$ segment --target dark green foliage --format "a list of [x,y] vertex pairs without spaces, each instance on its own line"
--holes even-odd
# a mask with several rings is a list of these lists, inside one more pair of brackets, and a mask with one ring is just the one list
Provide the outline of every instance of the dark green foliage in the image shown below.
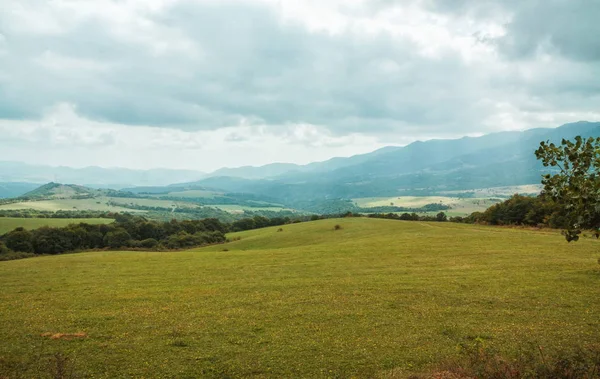
[[284,225],[293,222],[288,216],[283,218],[279,217],[269,219],[265,217],[259,216],[255,216],[251,218],[247,218],[236,221],[232,223],[231,227],[231,231],[235,232],[240,231],[249,230],[267,227]]
[[59,219],[80,218],[114,218],[115,213],[96,211],[69,211],[61,210],[53,212],[49,211],[40,211],[32,209],[14,210],[6,209],[8,210],[0,210],[0,217],[27,218],[55,218]]
[[149,238],[140,241],[137,243],[137,247],[143,248],[152,249],[158,246],[159,242],[155,239],[153,238]]
[[131,235],[123,228],[119,228],[107,233],[103,240],[105,246],[111,248],[115,249],[129,246],[132,239]]
[[447,221],[447,217],[445,213],[443,212],[441,212],[436,215],[436,221],[440,222],[444,222]]
[[20,227],[0,237],[0,253],[6,258],[10,252],[12,258],[16,253],[52,254],[59,254],[72,251],[107,248],[114,249],[140,248],[149,249],[177,249],[225,242],[224,233],[228,230],[228,226],[215,219],[161,222],[151,221],[141,217],[125,214],[116,214],[116,223],[104,225],[72,224],[61,228],[41,227],[30,232]]
[[0,241],[0,255],[7,254],[11,252],[11,250],[3,243],[5,242]]
[[32,241],[32,234],[28,231],[23,228],[16,228],[15,230],[9,233],[5,236],[4,241],[5,245],[11,250],[16,252],[20,252],[31,253],[34,251]]
[[564,220],[567,224],[565,234],[567,241],[575,241],[579,239],[582,229],[600,230],[600,137],[584,139],[578,135],[573,141],[562,139],[560,146],[547,142],[542,142],[535,154],[545,167],[551,167],[559,171],[553,175],[549,173],[543,177],[544,193],[567,211]]

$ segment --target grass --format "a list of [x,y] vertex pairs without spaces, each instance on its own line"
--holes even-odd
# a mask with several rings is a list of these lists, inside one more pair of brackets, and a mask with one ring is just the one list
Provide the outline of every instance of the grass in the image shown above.
[[[528,342],[550,349],[600,341],[600,272],[597,261],[600,251],[600,242],[586,238],[568,245],[558,232],[497,228],[444,223],[429,223],[347,218],[290,225],[245,232],[232,235],[240,241],[179,253],[96,252],[0,262],[0,377],[15,375],[11,367],[26,377],[34,376],[35,365],[27,363],[30,356],[71,357],[78,374],[98,378],[145,377],[175,378],[216,377],[385,377],[391,372],[418,372],[456,353],[458,344],[481,341],[499,348],[502,353],[512,354]],[[68,339],[42,337],[47,335],[84,333],[85,337]]]
[[82,223],[95,224],[108,224],[115,221],[111,219],[101,218],[63,219],[43,218],[14,218],[0,217],[0,236],[19,227],[23,227],[29,230],[37,229],[44,226],[57,227],[63,227],[72,224]]

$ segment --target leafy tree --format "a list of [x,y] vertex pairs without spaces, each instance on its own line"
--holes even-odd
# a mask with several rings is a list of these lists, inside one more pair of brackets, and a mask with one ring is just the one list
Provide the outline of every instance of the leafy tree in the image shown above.
[[436,221],[440,222],[444,222],[447,221],[447,217],[445,213],[443,212],[439,212],[436,216]]
[[6,235],[5,239],[5,243],[8,248],[16,252],[20,252],[33,253],[32,237],[32,233],[28,231],[21,227],[14,230]]
[[2,241],[0,241],[0,254],[6,254],[10,252],[10,251]]
[[104,238],[104,245],[110,248],[119,248],[126,247],[130,244],[131,236],[125,229],[119,228],[114,231],[108,232]]
[[544,186],[544,194],[549,196],[567,211],[567,229],[564,233],[568,242],[577,241],[582,229],[594,229],[598,238],[600,231],[600,137],[596,138],[591,137],[587,139],[577,136],[574,141],[562,140],[560,146],[548,142],[541,142],[539,149],[535,153],[537,158],[542,161],[544,166],[558,169],[558,173],[544,175],[542,182]]

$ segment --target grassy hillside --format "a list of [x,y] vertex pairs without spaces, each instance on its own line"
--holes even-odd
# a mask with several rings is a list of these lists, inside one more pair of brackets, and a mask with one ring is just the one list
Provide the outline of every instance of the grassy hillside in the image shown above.
[[[87,210],[91,211],[114,212],[143,212],[143,211],[126,208],[118,205],[111,205],[112,198],[98,197],[100,198],[80,199],[56,199],[33,201],[21,201],[0,205],[0,210],[25,210],[30,209],[38,211],[49,211],[54,212],[62,210],[69,211],[83,211]],[[128,199],[118,198],[117,200],[121,204],[126,204]]]
[[[391,369],[417,371],[457,352],[458,344],[478,340],[509,353],[532,342],[550,351],[556,347],[600,341],[600,271],[597,264],[600,242],[586,238],[575,244],[567,244],[558,232],[539,232],[444,223],[426,223],[368,219],[340,219],[291,225],[234,234],[240,241],[181,253],[98,252],[0,262],[0,341],[0,376],[21,372],[26,377],[36,376],[53,354],[60,351],[77,374],[98,378],[141,377],[384,377]],[[68,337],[56,333],[81,334]]]
[[114,220],[105,218],[94,218],[72,219],[63,219],[41,218],[16,218],[0,217],[0,236],[19,227],[23,227],[29,230],[37,229],[44,226],[57,227],[63,227],[71,224],[75,224],[83,222],[90,224],[108,224],[114,222]]

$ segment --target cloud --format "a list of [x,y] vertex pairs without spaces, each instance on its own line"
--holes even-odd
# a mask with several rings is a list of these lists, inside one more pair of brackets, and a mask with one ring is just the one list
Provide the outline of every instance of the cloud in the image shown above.
[[[59,144],[69,140],[86,145],[117,146],[127,133],[143,133],[145,143],[162,148],[204,148],[219,136],[217,146],[239,146],[251,141],[318,148],[331,153],[341,144],[355,145],[357,138],[369,138],[370,147],[384,143],[405,143],[416,139],[480,134],[492,131],[547,126],[597,115],[600,101],[599,11],[594,0],[471,1],[437,0],[318,0],[172,0],[82,1],[4,0],[0,17],[0,117],[3,125],[13,125],[10,138],[26,135],[33,123],[48,133],[48,142]],[[81,129],[42,123],[59,110],[70,109]]]

